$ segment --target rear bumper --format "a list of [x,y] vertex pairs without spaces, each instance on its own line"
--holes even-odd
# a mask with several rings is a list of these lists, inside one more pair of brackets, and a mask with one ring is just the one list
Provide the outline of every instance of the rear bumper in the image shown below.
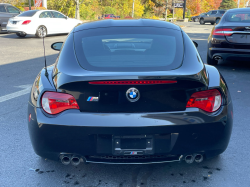
[[9,25],[9,23],[6,27],[7,31],[11,33],[16,33],[23,32],[27,34],[35,34],[36,32],[36,30],[31,27],[27,25],[19,25],[17,26]]
[[[114,137],[121,136],[133,136],[138,135],[152,138],[153,142],[153,152],[148,155],[151,159],[127,160],[125,161],[121,159],[118,163],[158,163],[152,158],[155,156],[162,156],[166,155],[173,156],[175,160],[180,160],[180,156],[189,154],[200,153],[209,158],[222,153],[227,147],[230,138],[232,126],[232,104],[222,107],[217,113],[210,116],[199,110],[190,108],[185,111],[172,113],[168,112],[162,113],[156,113],[110,114],[82,113],[77,110],[69,110],[62,113],[55,117],[46,116],[41,108],[34,108],[30,103],[27,112],[33,116],[28,124],[31,141],[35,152],[40,156],[54,160],[58,160],[60,153],[65,152],[80,155],[86,158],[89,162],[106,163],[113,163],[112,156],[119,156],[114,151]],[[161,162],[165,162],[164,158]]]
[[249,61],[250,55],[250,49],[242,49],[226,48],[209,48],[209,52],[210,58],[212,58],[216,56],[220,56],[225,60],[236,60]]

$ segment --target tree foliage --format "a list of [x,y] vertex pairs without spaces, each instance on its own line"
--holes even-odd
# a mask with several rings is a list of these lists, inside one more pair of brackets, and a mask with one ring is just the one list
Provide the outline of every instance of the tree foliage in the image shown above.
[[237,7],[237,3],[233,0],[223,0],[220,5],[219,9],[229,9],[236,8]]
[[[132,8],[133,0],[79,0],[80,4],[79,8],[80,10],[80,15],[81,19],[88,20],[92,20],[97,19],[104,14],[113,14],[119,16],[123,18],[127,16],[132,16]],[[166,5],[166,0],[134,0],[134,18],[151,18],[156,19],[165,17]],[[220,8],[226,9],[230,8],[234,8],[238,5],[234,2],[238,0],[187,0],[187,8],[188,16],[192,15],[196,15]],[[60,11],[66,15],[70,17],[75,17],[75,12],[76,8],[75,3],[76,0],[48,0],[47,5],[48,9],[52,9]],[[183,8],[175,8],[175,17],[181,18],[183,13]],[[168,0],[168,15],[171,15],[173,11],[173,5],[172,7],[173,0]],[[23,1],[21,0],[2,0],[5,1]]]

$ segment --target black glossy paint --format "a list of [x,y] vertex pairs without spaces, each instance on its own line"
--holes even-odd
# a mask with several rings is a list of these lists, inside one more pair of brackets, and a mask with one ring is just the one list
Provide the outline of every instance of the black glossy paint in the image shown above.
[[215,29],[230,28],[234,31],[244,31],[245,27],[249,26],[249,23],[239,22],[228,22],[226,18],[228,14],[235,12],[249,12],[250,14],[250,10],[245,8],[240,8],[238,9],[233,9],[229,10],[225,13],[221,19],[221,20],[212,30],[208,38],[208,54],[207,54],[211,59],[216,56],[220,56],[225,60],[236,60],[249,61],[250,55],[250,46],[248,41],[249,39],[250,33],[240,34],[242,33],[236,33],[229,37],[230,36],[217,36],[212,34]]
[[[114,136],[147,136],[153,138],[154,142],[153,155],[184,155],[196,153],[202,153],[206,158],[210,158],[223,152],[227,147],[231,133],[233,121],[232,122],[233,108],[229,92],[226,83],[216,68],[212,66],[204,65],[193,43],[187,35],[182,31],[183,37],[184,56],[182,66],[177,69],[170,71],[136,72],[98,72],[88,71],[80,67],[75,57],[73,45],[73,38],[74,32],[70,33],[54,65],[48,67],[48,77],[45,76],[45,70],[43,69],[38,76],[35,81],[31,91],[28,108],[28,115],[31,114],[31,120],[28,124],[31,141],[34,149],[38,155],[51,159],[58,160],[59,154],[63,152],[78,154],[87,158],[91,156],[101,156],[114,155],[113,145],[112,140]],[[176,80],[177,84],[167,85],[141,85],[142,95],[150,93],[150,90],[156,90],[156,101],[149,97],[141,98],[146,104],[152,102],[150,106],[138,102],[133,109],[129,109],[134,103],[115,103],[112,108],[109,103],[99,104],[95,107],[87,103],[85,95],[89,92],[102,92],[102,90],[106,90],[118,92],[124,92],[129,86],[96,86],[95,90],[87,81],[100,80],[148,80]],[[45,113],[41,107],[41,97],[45,91],[53,91],[69,93],[75,97],[80,107],[80,110],[67,110],[54,116]],[[213,113],[208,113],[196,108],[185,108],[186,103],[192,93],[202,90],[213,89],[216,88],[221,92],[223,99],[222,105],[219,110]],[[108,27],[111,22],[100,21],[101,26],[106,22]],[[150,20],[147,24],[154,23],[152,26],[159,22]],[[171,27],[176,27],[174,24],[166,23]],[[83,25],[76,28],[78,33]],[[34,98],[34,92],[38,93],[36,98]],[[162,98],[166,92],[166,100]],[[98,22],[94,22],[95,26],[98,27]],[[177,92],[171,94],[171,91]]]

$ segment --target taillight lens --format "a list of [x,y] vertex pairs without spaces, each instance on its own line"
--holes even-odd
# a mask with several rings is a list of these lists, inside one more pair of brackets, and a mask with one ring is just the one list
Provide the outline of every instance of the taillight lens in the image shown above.
[[23,22],[22,25],[26,25],[30,23],[31,21],[32,20],[27,20]]
[[230,32],[227,31],[234,31],[230,28],[222,28],[218,29],[214,29],[213,34],[213,35],[222,36],[230,36],[234,33]]
[[192,94],[188,102],[186,107],[188,108],[191,107],[199,108],[205,111],[210,112],[214,112],[220,108],[222,102],[222,98],[220,92],[216,89],[211,89],[213,90],[209,90],[193,93],[195,94]]
[[79,109],[79,107],[75,99],[72,95],[63,93],[53,92],[45,92],[42,97],[41,103],[44,110],[46,112],[50,114],[57,114],[63,111],[70,109]]

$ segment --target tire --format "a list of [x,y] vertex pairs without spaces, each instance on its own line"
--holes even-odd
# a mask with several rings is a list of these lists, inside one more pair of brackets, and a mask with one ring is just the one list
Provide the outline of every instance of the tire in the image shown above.
[[220,19],[221,18],[217,18],[215,22],[217,25],[219,23]]
[[207,54],[207,64],[210,65],[214,65],[212,66],[218,65],[218,61],[214,60],[215,59],[210,58],[209,54]]
[[195,17],[194,22],[198,22],[199,21],[197,17],[196,19]]
[[16,33],[17,36],[23,38],[27,35],[25,34]]
[[42,25],[38,27],[36,33],[36,35],[38,38],[42,38],[47,36],[47,28],[44,26]]
[[214,26],[215,22],[210,22],[212,26],[213,24]]
[[200,24],[202,25],[206,24],[205,23],[204,19],[200,19]]

